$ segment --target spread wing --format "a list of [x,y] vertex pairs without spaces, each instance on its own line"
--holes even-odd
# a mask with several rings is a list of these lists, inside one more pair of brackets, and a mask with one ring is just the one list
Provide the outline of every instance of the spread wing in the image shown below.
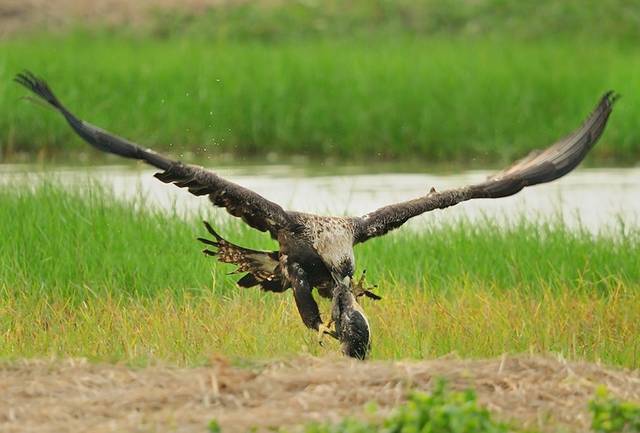
[[172,160],[149,149],[145,149],[132,142],[114,135],[78,118],[63,106],[44,80],[40,79],[29,72],[16,75],[15,81],[26,87],[61,113],[76,133],[92,146],[102,151],[133,159],[141,160],[162,170],[154,176],[166,183],[173,183],[177,186],[187,188],[189,192],[197,196],[208,195],[214,205],[225,208],[231,215],[242,218],[248,225],[261,231],[269,231],[275,239],[279,230],[289,227],[293,224],[286,211],[279,206],[256,193],[241,186],[226,180],[207,170]]
[[571,171],[581,162],[603,133],[614,103],[618,96],[612,92],[607,92],[602,98],[594,110],[579,128],[568,136],[542,151],[535,151],[506,169],[490,177],[484,182],[478,184],[440,192],[433,190],[425,196],[412,200],[383,207],[355,220],[355,243],[363,242],[371,238],[383,235],[390,231],[399,227],[411,218],[435,209],[443,209],[467,200],[478,198],[499,198],[515,194],[526,186],[549,182],[559,178]]

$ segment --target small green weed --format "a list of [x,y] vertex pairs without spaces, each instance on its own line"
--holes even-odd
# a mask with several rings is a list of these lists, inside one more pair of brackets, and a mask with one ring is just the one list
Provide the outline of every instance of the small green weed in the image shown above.
[[208,429],[210,433],[219,433],[221,432],[221,428],[219,424],[216,420],[211,420],[208,425]]
[[598,433],[636,433],[640,432],[640,405],[632,402],[621,401],[610,396],[605,388],[601,388],[596,393],[596,397],[590,402],[589,407],[592,413],[592,429]]
[[437,381],[431,393],[414,392],[410,395],[407,403],[399,407],[387,418],[381,422],[365,422],[352,419],[347,419],[337,424],[311,424],[304,429],[305,433],[371,433],[381,431],[388,433],[411,433],[415,432],[434,433],[504,433],[510,430],[507,425],[493,420],[488,410],[479,407],[475,392],[471,390],[460,392],[447,391],[446,382],[442,379]]
[[492,420],[489,411],[478,406],[476,394],[472,389],[462,392],[451,392],[446,390],[446,383],[440,379],[431,394],[413,393],[408,403],[400,408],[395,415],[391,416],[384,424],[389,431],[394,433],[418,431],[422,432],[481,433],[498,433],[507,431],[506,425]]

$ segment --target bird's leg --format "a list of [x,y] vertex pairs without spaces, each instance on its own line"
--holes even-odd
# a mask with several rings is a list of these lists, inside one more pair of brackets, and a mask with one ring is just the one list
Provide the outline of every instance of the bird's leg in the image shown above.
[[366,278],[366,268],[362,273],[361,277],[357,281],[352,283],[352,292],[356,298],[363,296],[365,296],[375,300],[383,299],[379,296],[371,291],[375,289],[379,286],[375,285],[367,287]]
[[321,346],[324,335],[329,335],[337,339],[338,337],[334,330],[330,329],[331,322],[324,324],[321,318],[317,304],[312,295],[310,286],[307,279],[306,273],[302,267],[297,263],[293,263],[287,267],[288,278],[291,282],[294,293],[294,298],[301,317],[305,325],[309,328],[318,332],[318,341]]

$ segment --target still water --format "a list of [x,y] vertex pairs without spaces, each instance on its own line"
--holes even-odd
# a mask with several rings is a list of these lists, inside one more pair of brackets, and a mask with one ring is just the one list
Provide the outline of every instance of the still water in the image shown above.
[[[432,187],[441,190],[483,181],[492,172],[486,171],[469,171],[454,175],[421,173],[385,173],[367,174],[366,168],[340,169],[333,172],[308,170],[289,165],[231,166],[216,167],[215,171],[220,175],[255,191],[288,209],[325,214],[350,215],[361,215],[385,205],[423,195]],[[527,188],[515,196],[493,200],[474,200],[443,211],[435,211],[411,221],[410,226],[417,227],[426,222],[440,222],[463,218],[475,221],[487,218],[503,223],[523,216],[537,220],[562,218],[570,227],[584,227],[594,232],[616,228],[622,220],[626,226],[638,226],[640,219],[640,168],[601,169],[580,169],[553,183]],[[57,167],[44,170],[24,165],[0,165],[0,185],[35,185],[47,179],[55,179],[65,185],[83,188],[95,181],[112,190],[116,195],[126,200],[143,196],[147,205],[170,209],[174,207],[185,213],[209,212],[210,206],[205,198],[197,198],[176,187],[164,184],[152,177],[154,171],[141,167],[119,166]]]

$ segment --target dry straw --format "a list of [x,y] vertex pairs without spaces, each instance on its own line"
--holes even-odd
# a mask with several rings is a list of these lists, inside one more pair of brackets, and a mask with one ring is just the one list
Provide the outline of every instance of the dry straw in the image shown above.
[[116,431],[163,431],[202,432],[210,420],[217,419],[225,432],[243,432],[257,424],[263,429],[272,426],[294,427],[308,421],[338,420],[347,415],[365,416],[364,405],[375,400],[382,416],[403,400],[409,389],[428,390],[434,378],[445,377],[453,389],[475,388],[481,403],[502,419],[515,421],[520,425],[552,432],[564,426],[568,431],[589,431],[590,419],[587,404],[598,386],[605,385],[615,397],[640,402],[640,373],[580,362],[569,362],[559,358],[518,356],[487,360],[463,360],[451,356],[434,360],[415,362],[359,362],[342,359],[304,357],[246,368],[233,367],[223,359],[213,358],[208,366],[196,368],[153,366],[137,369],[122,365],[94,364],[81,360],[34,360],[6,363],[0,367],[0,430],[4,432],[40,431],[44,432],[77,431],[107,432]]

